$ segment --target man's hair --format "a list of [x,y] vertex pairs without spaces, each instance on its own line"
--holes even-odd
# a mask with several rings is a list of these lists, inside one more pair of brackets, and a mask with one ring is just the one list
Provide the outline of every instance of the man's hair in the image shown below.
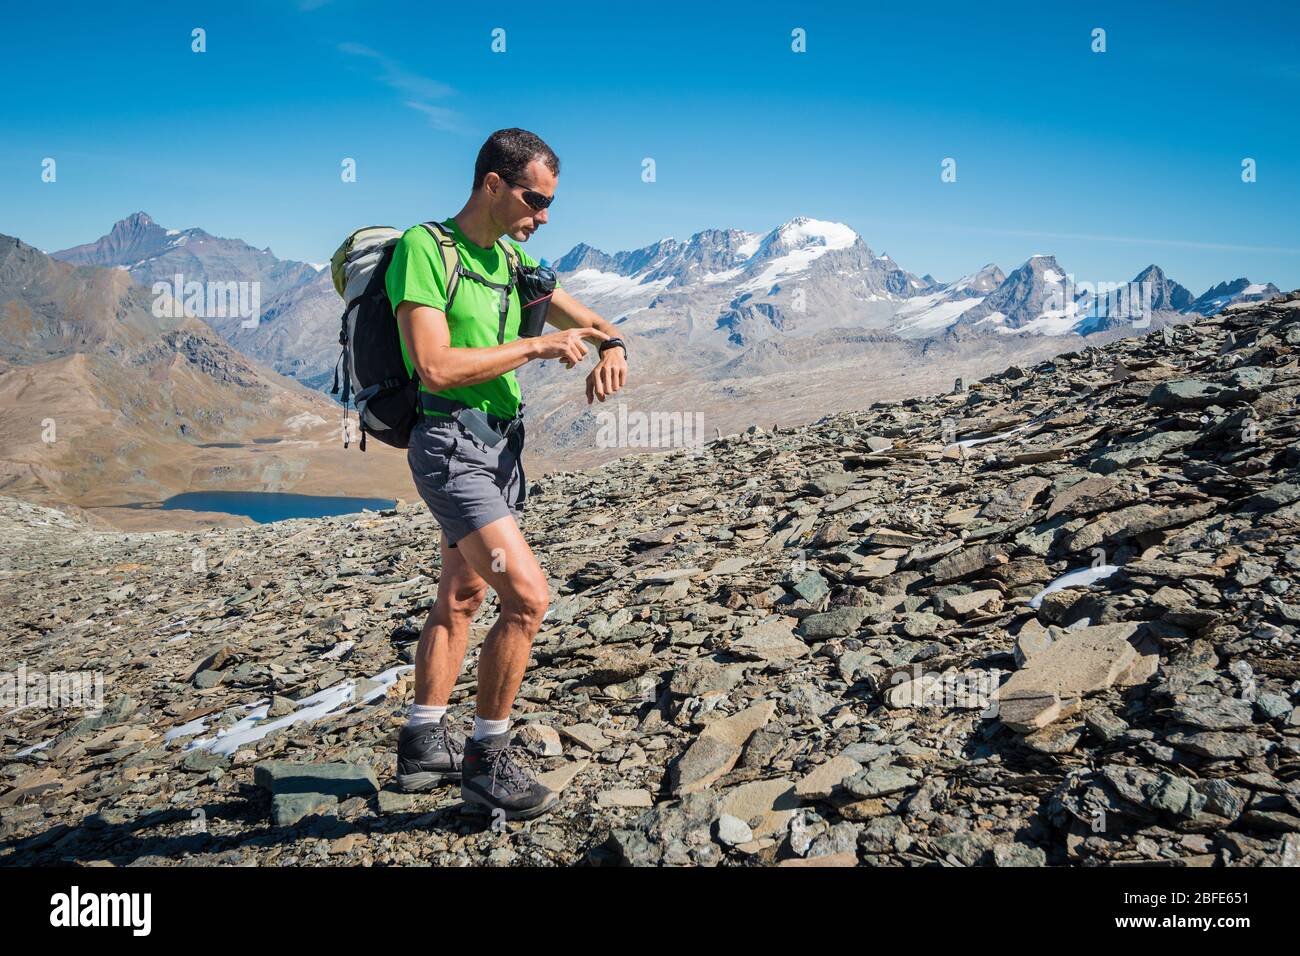
[[494,131],[485,142],[478,153],[472,189],[476,191],[481,187],[488,172],[495,172],[506,180],[517,182],[524,174],[529,163],[536,159],[541,159],[554,175],[559,176],[560,162],[555,153],[541,138],[526,130],[518,128],[508,128]]

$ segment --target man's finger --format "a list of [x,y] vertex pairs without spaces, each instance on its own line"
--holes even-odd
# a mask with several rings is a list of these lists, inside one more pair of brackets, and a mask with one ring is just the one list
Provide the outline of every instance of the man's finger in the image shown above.
[[607,340],[611,337],[602,331],[593,327],[587,327],[580,330],[580,336],[584,338],[590,338],[602,340]]

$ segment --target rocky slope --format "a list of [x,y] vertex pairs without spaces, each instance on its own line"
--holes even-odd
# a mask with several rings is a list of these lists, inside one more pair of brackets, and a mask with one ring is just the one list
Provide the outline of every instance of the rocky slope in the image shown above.
[[[436,530],[423,508],[190,534],[96,534],[59,513],[4,501],[1,672],[102,671],[103,710],[37,707],[5,712],[0,770],[0,863],[309,865],[375,863],[810,865],[1294,865],[1300,861],[1300,605],[1289,591],[1300,576],[1300,291],[1289,296],[1001,372],[954,393],[881,404],[795,429],[750,430],[687,452],[625,458],[590,473],[551,473],[533,490],[525,529],[552,581],[552,599],[515,715],[519,740],[563,797],[556,811],[532,822],[494,827],[462,812],[455,787],[413,797],[392,791],[395,739],[411,697],[406,663],[437,582]],[[493,612],[482,609],[451,713],[468,727],[478,644]]]

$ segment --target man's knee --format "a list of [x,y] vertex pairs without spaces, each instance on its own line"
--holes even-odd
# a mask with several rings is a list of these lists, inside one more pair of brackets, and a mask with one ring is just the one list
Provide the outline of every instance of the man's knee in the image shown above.
[[476,585],[469,585],[452,589],[447,596],[447,602],[446,611],[451,615],[471,617],[475,614],[485,599],[488,588],[485,582],[481,582]]
[[540,625],[549,605],[549,590],[545,577],[540,577],[516,583],[502,599],[502,611],[519,617],[535,626]]

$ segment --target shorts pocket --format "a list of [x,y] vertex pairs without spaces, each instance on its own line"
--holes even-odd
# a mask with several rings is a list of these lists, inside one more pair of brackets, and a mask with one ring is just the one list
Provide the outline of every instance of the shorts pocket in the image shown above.
[[458,438],[453,428],[426,428],[413,432],[408,451],[408,463],[417,484],[435,490],[444,487],[453,475],[456,461]]

